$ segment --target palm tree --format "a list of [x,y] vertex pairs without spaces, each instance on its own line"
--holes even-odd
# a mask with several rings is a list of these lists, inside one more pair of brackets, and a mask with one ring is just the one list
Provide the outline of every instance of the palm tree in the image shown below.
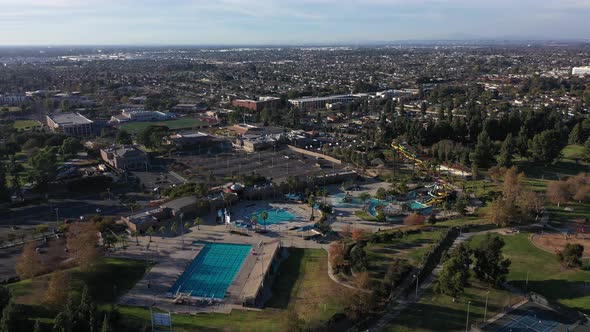
[[164,226],[160,226],[158,230],[159,232],[162,236],[163,237],[166,232],[166,227]]
[[266,221],[268,217],[268,212],[266,211],[262,211],[261,216],[261,218],[263,219],[264,227],[265,232],[266,230]]
[[315,202],[315,197],[314,195],[310,195],[308,199],[308,203],[311,208],[311,215],[310,220],[313,221],[315,219],[314,214],[314,208],[316,201]]
[[149,242],[152,242],[152,236],[155,232],[155,231],[153,227],[151,227],[147,230],[147,234],[149,235]]
[[199,226],[202,224],[202,218],[200,217],[196,217],[198,218],[195,218],[194,222],[194,226],[198,227],[197,228],[197,230],[200,230]]
[[254,225],[256,225],[258,221],[257,215],[255,214],[253,214],[251,218],[251,223]]
[[170,229],[174,234],[175,235],[177,234],[178,226],[179,225],[175,222],[173,222],[170,228]]
[[188,222],[185,222],[184,224],[184,228],[185,230],[190,228],[191,226],[192,225]]
[[131,232],[131,236],[135,237],[136,241],[136,245],[139,245],[138,240],[138,238],[139,232],[138,232],[135,230]]

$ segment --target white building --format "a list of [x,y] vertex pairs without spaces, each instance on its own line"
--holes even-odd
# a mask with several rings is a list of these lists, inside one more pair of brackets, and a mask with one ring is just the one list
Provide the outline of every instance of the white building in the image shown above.
[[578,76],[590,75],[590,66],[584,66],[580,67],[574,67],[572,70],[572,75],[580,75]]
[[111,118],[111,122],[120,122],[118,123],[134,121],[136,122],[159,121],[163,121],[175,118],[173,114],[169,113],[165,113],[158,111],[149,111],[142,109],[124,109],[119,116],[114,116]]

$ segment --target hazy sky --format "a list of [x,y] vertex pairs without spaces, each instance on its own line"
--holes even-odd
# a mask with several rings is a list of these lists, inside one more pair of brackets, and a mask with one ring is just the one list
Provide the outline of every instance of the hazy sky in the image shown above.
[[423,39],[515,38],[563,39],[588,39],[590,28],[590,0],[0,0],[0,45],[47,44],[245,44],[360,42]]

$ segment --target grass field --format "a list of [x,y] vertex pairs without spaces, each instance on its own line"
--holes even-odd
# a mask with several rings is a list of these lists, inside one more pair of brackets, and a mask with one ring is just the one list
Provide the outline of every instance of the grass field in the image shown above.
[[20,130],[26,130],[35,128],[40,127],[42,126],[40,122],[35,120],[16,120],[13,125],[14,128]]
[[165,126],[172,130],[181,129],[189,129],[195,127],[199,127],[207,123],[195,118],[181,118],[176,120],[153,122],[135,122],[124,124],[120,127],[130,133],[135,134],[146,128],[150,126],[157,125]]
[[[533,245],[529,239],[530,233],[511,236],[502,236],[505,242],[504,255],[512,261],[509,274],[507,279],[512,284],[522,289],[527,289],[526,282],[528,272],[528,291],[533,291],[538,293],[562,304],[585,312],[590,314],[590,287],[588,283],[590,279],[590,271],[571,270],[563,268],[555,255],[542,250]],[[482,240],[484,236],[477,236],[472,239],[472,245]]]
[[392,240],[386,243],[368,243],[365,249],[368,257],[369,265],[368,270],[372,279],[376,281],[382,280],[390,263],[395,259],[406,259],[412,266],[417,266],[421,263],[424,256],[429,250],[431,245],[440,239],[442,230],[437,230],[431,231],[426,231],[408,235],[402,238]]
[[[336,313],[342,311],[341,295],[343,288],[329,279],[327,272],[327,252],[323,250],[311,249],[289,249],[290,255],[281,265],[280,274],[273,284],[273,295],[264,310],[258,311],[245,311],[235,310],[230,314],[206,314],[194,316],[184,315],[173,315],[173,329],[178,332],[201,331],[283,331],[288,310],[295,310],[309,326],[315,326],[324,323]],[[135,307],[123,307],[119,309],[123,317],[121,325],[117,331],[134,331],[150,323],[149,310]]]

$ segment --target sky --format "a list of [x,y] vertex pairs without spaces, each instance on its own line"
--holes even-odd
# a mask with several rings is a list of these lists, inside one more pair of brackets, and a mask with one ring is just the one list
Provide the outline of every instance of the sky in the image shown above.
[[250,45],[333,43],[363,43],[408,40],[490,39],[589,39],[590,23],[590,0],[0,0],[0,45]]

